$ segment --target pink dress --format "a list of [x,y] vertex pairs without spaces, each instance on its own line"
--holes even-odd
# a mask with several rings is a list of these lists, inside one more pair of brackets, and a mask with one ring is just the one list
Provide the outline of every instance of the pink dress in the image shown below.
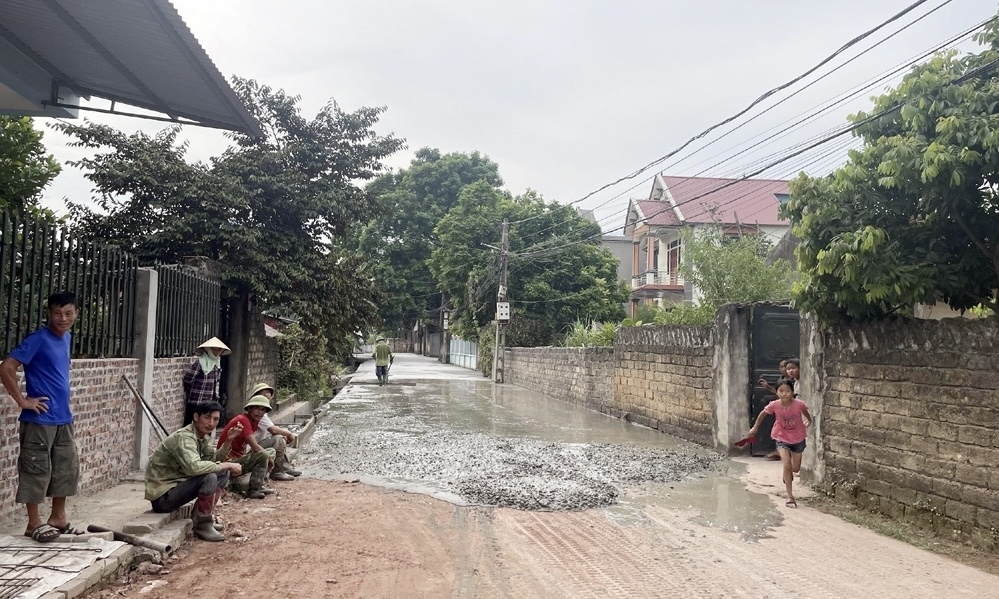
[[775,421],[770,435],[774,440],[790,444],[796,444],[805,440],[807,436],[807,431],[802,418],[803,412],[807,407],[805,403],[798,399],[794,399],[787,407],[783,406],[780,400],[772,401],[764,408],[764,412],[775,416]]

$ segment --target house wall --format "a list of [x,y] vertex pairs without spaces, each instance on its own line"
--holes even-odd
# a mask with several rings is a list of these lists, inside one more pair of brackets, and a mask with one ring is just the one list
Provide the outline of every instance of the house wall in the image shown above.
[[277,376],[280,369],[280,349],[277,338],[266,336],[263,317],[259,311],[252,309],[250,313],[250,328],[247,341],[248,347],[247,372],[245,387],[243,391],[242,397],[230,397],[230,402],[237,402],[241,408],[249,398],[253,387],[258,383],[263,382],[277,388]]
[[[80,494],[96,492],[116,484],[132,469],[133,461],[135,399],[122,379],[123,375],[135,381],[139,374],[138,361],[130,359],[112,359],[108,360],[73,360],[71,367],[71,406],[75,419],[74,429],[80,456]],[[18,424],[19,411],[7,392],[0,388],[0,518],[5,518],[24,509],[14,502],[17,483],[17,457],[19,453]]]
[[758,227],[761,234],[774,246],[776,246],[790,229],[789,225],[762,225]]
[[825,330],[810,322],[802,342],[803,366],[802,392],[809,403],[817,405],[817,454],[805,463],[807,479],[840,496],[892,516],[905,518],[939,530],[990,534],[999,527],[999,478],[994,467],[999,461],[999,345],[999,318],[982,319],[906,320],[843,324]]
[[601,241],[603,246],[612,252],[619,262],[618,269],[618,280],[631,286],[631,282],[633,266],[633,252],[634,244],[630,238],[618,236],[603,236]]

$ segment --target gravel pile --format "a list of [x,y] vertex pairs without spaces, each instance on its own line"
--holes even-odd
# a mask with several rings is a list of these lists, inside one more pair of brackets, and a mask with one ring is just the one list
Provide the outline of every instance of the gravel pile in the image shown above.
[[610,505],[616,502],[622,488],[638,483],[679,481],[715,468],[723,458],[713,453],[609,444],[571,444],[532,439],[500,437],[482,433],[447,430],[429,430],[425,423],[403,416],[381,423],[392,427],[358,426],[357,421],[346,427],[328,418],[317,427],[308,447],[301,455],[309,469],[318,475],[358,475],[418,483],[455,494],[470,503],[530,510],[579,510]]

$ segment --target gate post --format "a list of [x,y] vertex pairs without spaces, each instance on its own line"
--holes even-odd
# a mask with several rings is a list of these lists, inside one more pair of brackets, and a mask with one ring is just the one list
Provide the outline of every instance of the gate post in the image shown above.
[[[139,268],[137,271],[133,353],[132,357],[138,361],[139,378],[136,382],[137,391],[148,401],[152,402],[153,377],[155,362],[155,346],[158,285],[158,273],[152,268]],[[141,407],[135,403],[134,429],[133,467],[141,471],[145,468],[149,458],[150,424]]]
[[801,364],[800,392],[809,409],[813,422],[809,428],[807,441],[810,451],[806,450],[802,459],[802,480],[814,488],[823,483],[825,466],[822,430],[822,416],[825,393],[824,358],[825,341],[824,332],[816,317],[811,314],[804,314],[801,320],[800,360]]
[[714,395],[713,399],[714,421],[714,442],[716,451],[726,455],[732,452],[734,442],[742,438],[750,427],[749,404],[747,397],[751,389],[750,380],[750,326],[751,306],[728,304],[719,308],[715,318],[714,375]]

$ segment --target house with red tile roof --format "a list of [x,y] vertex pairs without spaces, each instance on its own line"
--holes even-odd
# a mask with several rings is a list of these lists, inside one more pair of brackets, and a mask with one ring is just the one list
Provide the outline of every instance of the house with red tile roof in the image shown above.
[[680,233],[682,229],[720,225],[728,235],[764,235],[776,245],[789,229],[790,223],[778,215],[779,206],[789,198],[788,181],[779,180],[683,177],[656,175],[648,199],[630,200],[623,234],[632,241],[632,315],[642,303],[654,303],[664,306],[685,301],[697,301],[701,298],[699,290],[684,280],[679,271],[683,251]]

